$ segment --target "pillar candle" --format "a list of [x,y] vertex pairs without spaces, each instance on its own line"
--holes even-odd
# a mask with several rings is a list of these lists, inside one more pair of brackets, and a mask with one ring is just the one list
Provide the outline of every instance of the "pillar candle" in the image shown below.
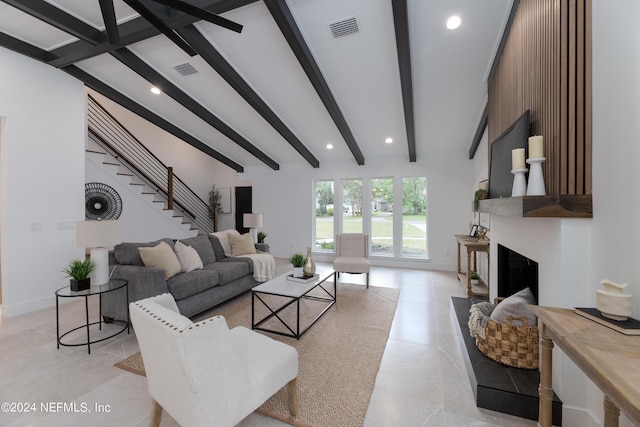
[[526,168],[525,163],[525,149],[523,148],[512,149],[512,170],[524,169]]
[[529,159],[542,158],[544,157],[544,149],[543,136],[539,135],[537,136],[533,136],[529,138]]

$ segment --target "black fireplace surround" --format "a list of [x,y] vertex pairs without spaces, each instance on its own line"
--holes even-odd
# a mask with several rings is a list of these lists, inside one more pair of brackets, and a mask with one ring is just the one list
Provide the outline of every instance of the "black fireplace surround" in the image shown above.
[[505,297],[511,296],[519,291],[529,287],[537,302],[538,300],[538,263],[498,243],[498,265],[497,269],[498,283],[498,297]]

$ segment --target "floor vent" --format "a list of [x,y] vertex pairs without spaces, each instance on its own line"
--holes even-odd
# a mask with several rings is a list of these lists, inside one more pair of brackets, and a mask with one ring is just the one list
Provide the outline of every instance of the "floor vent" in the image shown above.
[[329,28],[334,39],[339,39],[351,35],[359,33],[359,28],[358,23],[355,17],[349,18],[334,22],[329,24]]
[[178,73],[184,77],[186,77],[198,73],[198,71],[192,64],[188,63],[182,63],[184,64],[180,64],[173,67]]

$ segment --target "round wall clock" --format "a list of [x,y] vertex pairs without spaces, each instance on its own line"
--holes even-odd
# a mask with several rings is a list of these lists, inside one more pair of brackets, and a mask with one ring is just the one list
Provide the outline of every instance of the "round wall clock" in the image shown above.
[[85,184],[85,212],[86,220],[96,220],[100,219],[107,220],[114,220],[118,219],[122,212],[122,200],[116,190],[108,185],[101,183],[93,182]]

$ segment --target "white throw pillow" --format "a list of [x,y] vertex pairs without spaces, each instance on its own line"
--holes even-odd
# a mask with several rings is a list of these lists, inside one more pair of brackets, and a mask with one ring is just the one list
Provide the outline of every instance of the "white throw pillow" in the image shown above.
[[156,247],[142,247],[138,248],[142,260],[145,266],[163,269],[165,272],[165,279],[168,279],[181,272],[182,268],[176,255],[170,246],[165,242],[160,242]]
[[237,230],[233,229],[229,229],[223,231],[211,233],[213,236],[217,237],[223,249],[226,256],[228,257],[232,256],[232,250],[229,238],[230,235],[239,236],[241,235]]
[[201,259],[197,251],[193,248],[178,241],[177,241],[175,245],[175,251],[178,259],[181,265],[183,272],[189,272],[194,270],[203,268],[203,264]]

